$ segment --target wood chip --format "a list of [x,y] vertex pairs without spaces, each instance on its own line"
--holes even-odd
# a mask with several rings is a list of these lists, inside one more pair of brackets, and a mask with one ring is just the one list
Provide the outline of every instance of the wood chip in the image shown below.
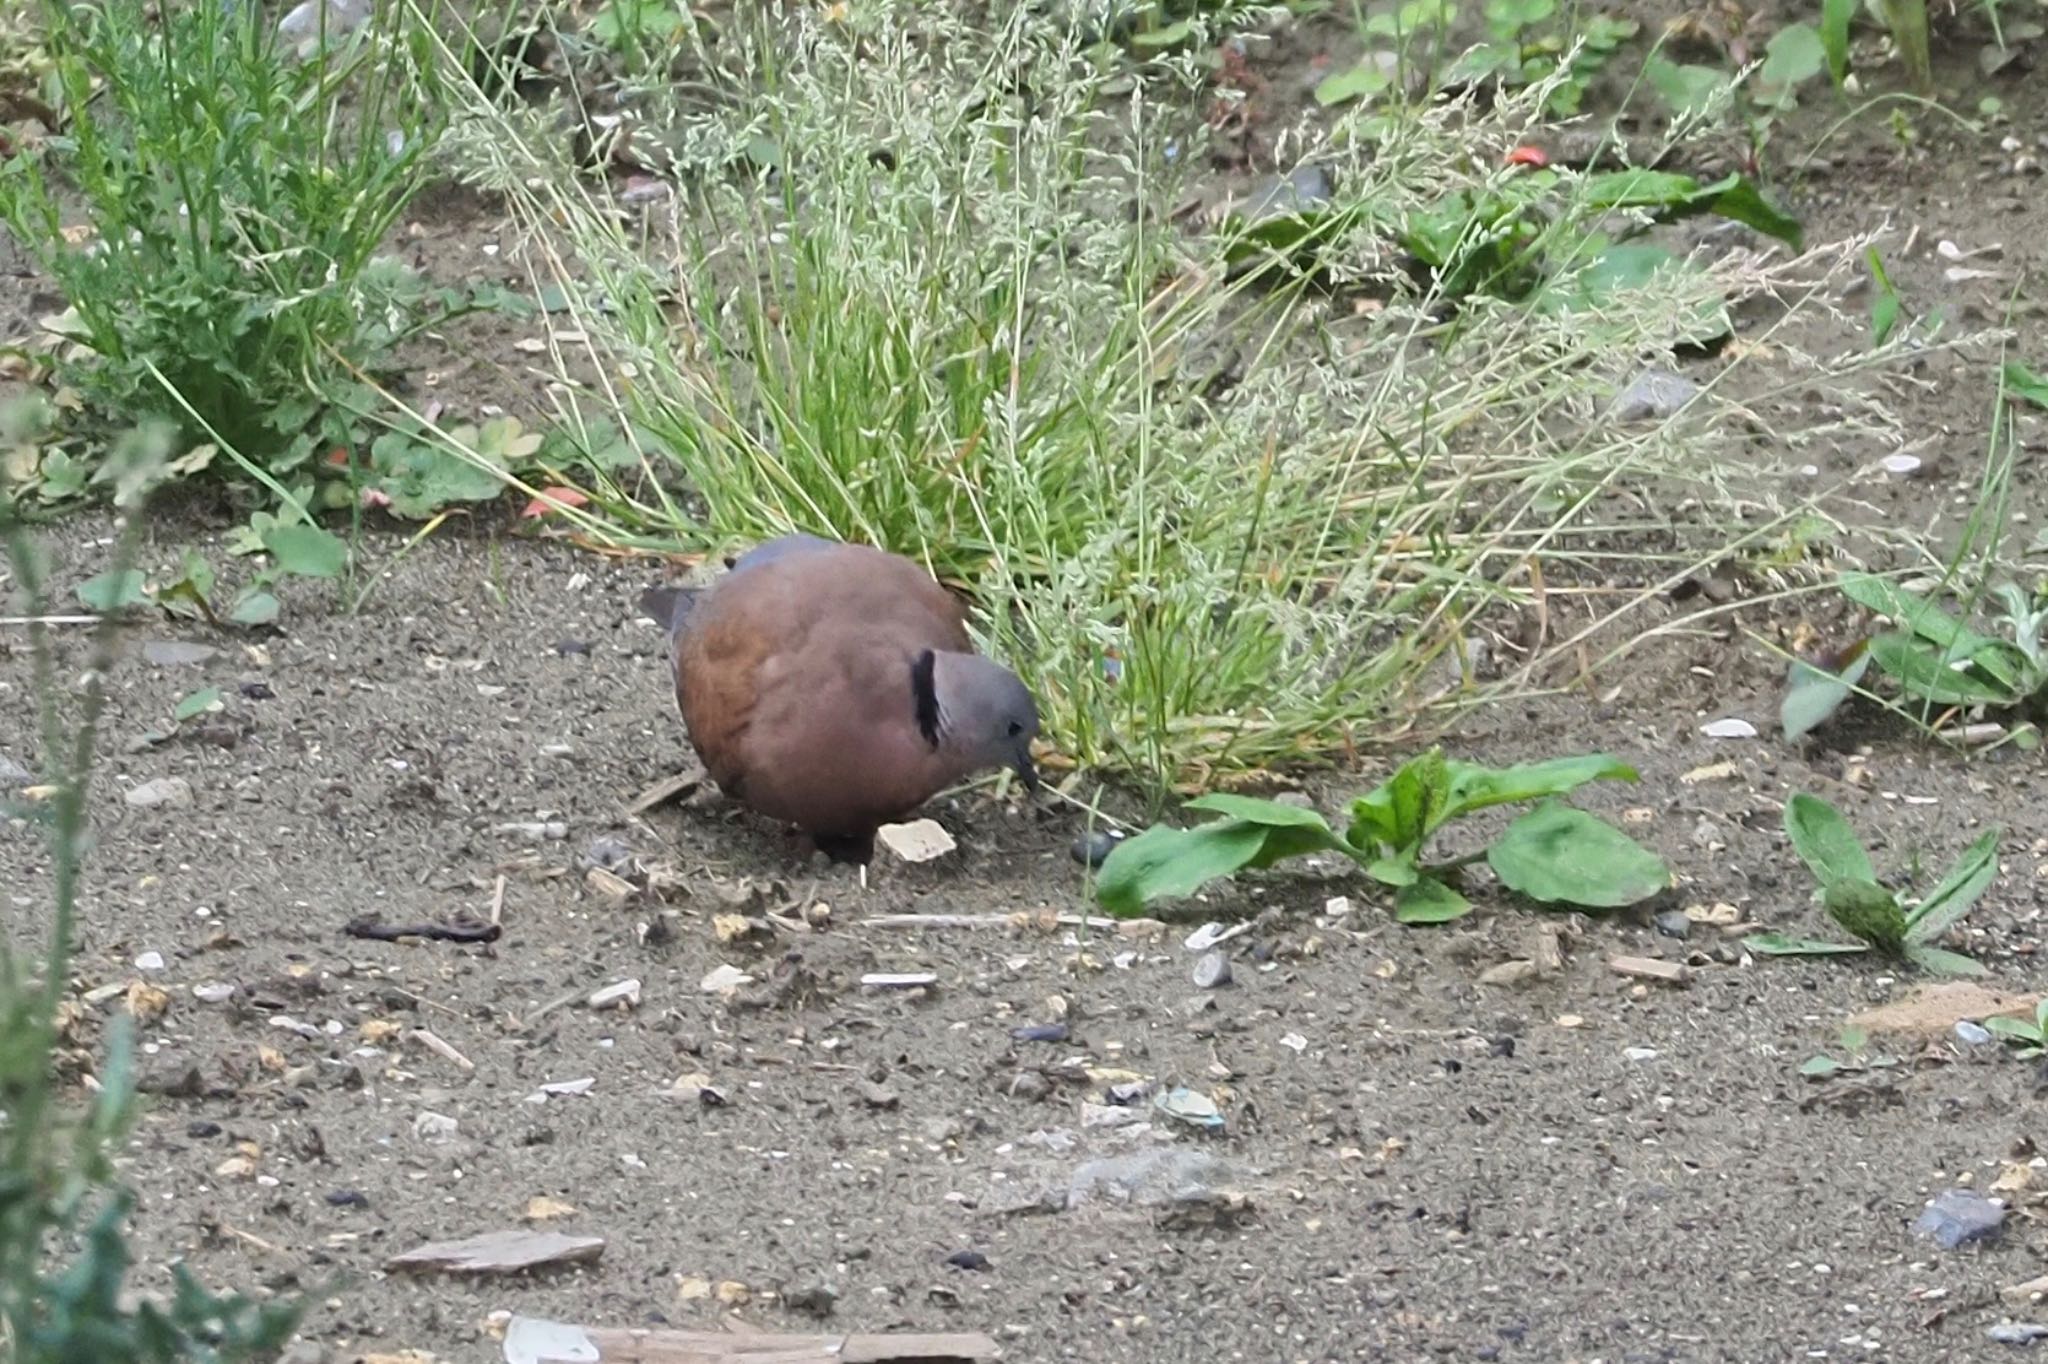
[[474,1062],[437,1035],[426,1029],[414,1029],[407,1035],[411,1040],[442,1057],[467,1072],[475,1070]]
[[626,808],[626,814],[636,816],[683,798],[695,791],[703,782],[702,772],[687,772],[670,777],[646,789],[631,801]]
[[2041,996],[2037,994],[2009,994],[1969,981],[1947,981],[1916,986],[1896,1001],[1852,1015],[1847,1024],[1870,1034],[1900,1034],[1930,1038],[1948,1034],[1958,1020],[1980,1021],[2001,1016],[2032,1018]]
[[1623,976],[1680,986],[1688,985],[1694,976],[1692,970],[1683,964],[1654,958],[1617,956],[1610,959],[1610,968]]
[[456,1274],[507,1274],[595,1261],[605,1249],[605,1238],[593,1236],[573,1236],[557,1232],[519,1229],[495,1231],[460,1240],[430,1243],[385,1260],[386,1271],[433,1272]]
[[995,1340],[980,1333],[933,1333],[818,1335],[592,1328],[514,1315],[507,1326],[503,1346],[505,1364],[977,1364],[997,1357]]

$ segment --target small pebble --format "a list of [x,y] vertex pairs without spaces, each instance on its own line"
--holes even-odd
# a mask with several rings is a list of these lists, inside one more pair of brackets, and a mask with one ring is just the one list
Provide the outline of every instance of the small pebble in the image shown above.
[[1995,1040],[1993,1034],[1977,1023],[1969,1020],[1958,1020],[1954,1026],[1955,1035],[1960,1042],[1970,1046],[1980,1046],[1990,1044]]
[[124,802],[132,808],[182,807],[192,804],[192,794],[190,786],[184,779],[174,777],[154,779],[136,786],[124,793]]
[[1229,985],[1232,980],[1232,971],[1228,955],[1220,950],[1212,950],[1198,960],[1192,972],[1193,983],[1200,989],[1211,990]]
[[1690,937],[1692,929],[1692,921],[1688,915],[1681,910],[1665,910],[1654,915],[1653,923],[1656,930],[1661,935],[1675,939],[1684,940]]
[[1952,1188],[1941,1192],[1928,1204],[1913,1226],[1916,1232],[1933,1240],[1944,1249],[1951,1250],[1990,1239],[2001,1230],[2007,1210],[2001,1202],[1970,1189]]
[[2010,1345],[2025,1346],[2048,1337],[2048,1325],[2037,1323],[2018,1322],[1996,1324],[1987,1329],[1987,1337],[1995,1343]]
[[945,1259],[944,1263],[957,1269],[974,1272],[986,1272],[992,1268],[990,1261],[979,1251],[971,1249],[962,1249],[949,1254]]
[[1070,854],[1077,863],[1093,868],[1099,868],[1123,839],[1124,835],[1118,831],[1098,829],[1078,836],[1070,846]]
[[1051,1024],[1032,1024],[1020,1026],[1011,1030],[1010,1036],[1015,1040],[1025,1042],[1060,1043],[1066,1041],[1069,1036],[1069,1028],[1064,1024],[1055,1023]]

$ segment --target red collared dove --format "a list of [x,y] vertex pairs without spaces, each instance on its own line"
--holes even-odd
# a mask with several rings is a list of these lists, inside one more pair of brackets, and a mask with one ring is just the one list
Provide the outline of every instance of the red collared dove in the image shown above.
[[908,814],[941,790],[987,768],[1010,766],[1034,790],[1038,782],[1029,749],[1040,728],[1034,700],[1016,674],[975,652],[958,601],[913,561],[874,549],[794,534],[763,544],[733,562],[729,572],[706,589],[655,588],[642,596],[642,609],[670,631],[676,696],[692,745],[722,792],[759,813],[798,826],[831,858],[865,864],[872,857],[875,829]]

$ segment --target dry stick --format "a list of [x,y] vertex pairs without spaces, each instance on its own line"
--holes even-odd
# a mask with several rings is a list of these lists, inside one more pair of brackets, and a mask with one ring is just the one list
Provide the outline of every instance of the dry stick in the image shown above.
[[422,1028],[412,1030],[407,1036],[467,1072],[473,1072],[476,1066],[470,1059],[451,1045],[429,1030]]
[[507,877],[501,873],[496,878],[488,923],[495,929],[501,926],[507,883]]
[[[959,928],[972,929],[1013,927],[1028,928],[1034,926],[1034,917],[1026,913],[998,914],[881,914],[856,920],[859,927],[886,928]],[[1157,925],[1163,921],[1148,919],[1122,920],[1108,917],[1061,913],[1055,917],[1058,925],[1115,928],[1127,925]]]
[[61,625],[97,625],[103,618],[95,615],[44,615],[32,616],[0,617],[0,627],[14,628]]

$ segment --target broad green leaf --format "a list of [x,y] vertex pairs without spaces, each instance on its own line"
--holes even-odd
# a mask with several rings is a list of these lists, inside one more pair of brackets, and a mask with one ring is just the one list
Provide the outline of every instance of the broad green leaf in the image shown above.
[[1189,895],[1210,881],[1249,867],[1264,849],[1269,830],[1259,825],[1226,819],[1188,829],[1157,825],[1117,846],[1103,864],[1096,879],[1096,897],[1103,907],[1117,917],[1136,917],[1152,901]]
[[1659,210],[1659,216],[1677,218],[1712,212],[1801,249],[1804,233],[1798,221],[1768,201],[1755,183],[1737,172],[1707,185],[1680,173],[1629,168],[1587,176],[1581,190],[1591,204],[1599,208],[1632,207]]
[[147,598],[144,590],[145,576],[141,571],[130,569],[98,575],[83,582],[76,589],[78,597],[89,608],[100,613],[108,613],[130,606],[142,604]]
[[181,723],[207,711],[220,701],[222,693],[219,687],[209,687],[187,696],[178,703],[174,710],[174,719]]
[[1411,856],[1448,816],[1449,783],[1448,766],[1439,749],[1432,749],[1404,763],[1392,776],[1371,791],[1353,800],[1346,841],[1361,852],[1374,852],[1382,849]]
[[2001,388],[2009,398],[2022,400],[2044,408],[2048,408],[2048,378],[2037,373],[2018,361],[2007,361],[2001,368]]
[[1405,855],[1391,855],[1375,858],[1366,864],[1366,871],[1372,878],[1390,886],[1403,887],[1413,884],[1421,876],[1413,849]]
[[1674,118],[1684,118],[1704,108],[1731,83],[1727,72],[1719,68],[1695,65],[1678,65],[1660,56],[1651,56],[1644,63],[1644,79],[1670,109]]
[[1983,1027],[1995,1035],[2012,1040],[2037,1044],[2048,1040],[2040,1026],[2031,1020],[2007,1016],[1994,1016],[1983,1020]]
[[1860,5],[1858,0],[1822,0],[1822,10],[1819,34],[1831,79],[1838,88],[1843,85],[1849,70],[1849,38],[1851,21]]
[[1823,888],[1848,881],[1876,882],[1875,868],[1848,821],[1834,806],[1819,797],[1799,792],[1789,799],[1784,809],[1783,824],[1794,851],[1810,869]]
[[1335,843],[1336,836],[1320,813],[1315,810],[1263,799],[1226,793],[1213,793],[1186,802],[1186,809],[1213,813],[1244,821],[1268,826],[1301,828],[1319,830]]
[[279,600],[269,591],[251,588],[238,595],[229,613],[229,620],[236,624],[251,626],[267,625],[275,622],[280,614]]
[[1314,97],[1321,106],[1328,107],[1372,97],[1385,91],[1391,85],[1392,77],[1387,71],[1368,62],[1322,79],[1314,89]]
[[1847,573],[1840,576],[1839,589],[1853,602],[1894,621],[1901,629],[1950,650],[1955,657],[1965,657],[1986,645],[1994,645],[1998,642],[1973,631],[1924,596],[1908,591],[1889,579],[1861,573]]
[[1497,769],[1460,761],[1448,762],[1450,798],[1447,819],[1493,806],[1563,795],[1598,780],[1634,782],[1640,779],[1636,769],[1608,755],[1598,753],[1509,766]]
[[1853,692],[1872,662],[1866,641],[1859,641],[1852,649],[1852,660],[1841,674],[1830,673],[1800,659],[1794,659],[1788,671],[1787,688],[1780,707],[1781,726],[1787,739],[1798,739],[1828,719]]
[[1671,876],[1660,859],[1612,826],[1587,813],[1552,800],[1517,818],[1487,851],[1486,860],[1504,885],[1515,892],[1543,903],[1562,903],[1592,908],[1616,908],[1649,898],[1668,888]]
[[1997,845],[2001,831],[1993,828],[1968,846],[1944,878],[1908,916],[1909,940],[1920,943],[1931,942],[1963,918],[1998,874]]
[[1831,1077],[1843,1069],[1842,1064],[1831,1057],[1824,1055],[1816,1055],[1803,1062],[1799,1068],[1799,1074],[1806,1077],[1819,1079]]
[[1826,46],[1821,33],[1806,23],[1792,23],[1779,30],[1767,45],[1765,58],[1756,78],[1761,84],[1783,90],[1790,90],[1821,74],[1828,66]]
[[318,578],[337,578],[346,566],[348,555],[347,544],[338,537],[317,526],[299,524],[276,526],[265,533],[264,543],[280,571],[299,576]]
[[1394,918],[1403,924],[1426,924],[1446,922],[1467,914],[1471,907],[1465,897],[1453,888],[1431,877],[1423,877],[1397,890],[1394,902]]
[[1182,20],[1155,30],[1137,32],[1130,36],[1133,47],[1152,49],[1170,48],[1185,42],[1194,34],[1194,23],[1190,20]]
[[1919,942],[1905,944],[1904,953],[1907,959],[1920,968],[1937,974],[1982,976],[1988,974],[1987,968],[1973,959],[1960,953],[1938,948]]
[[1939,705],[1974,705],[2011,706],[2025,699],[2010,686],[1983,679],[1954,665],[1961,657],[1923,642],[1903,632],[1893,631],[1872,638],[1869,651],[1876,664],[1911,696]]
[[1836,924],[1860,940],[1888,953],[1898,953],[1906,943],[1907,919],[1896,898],[1889,890],[1868,879],[1847,879],[1826,884],[1823,896],[1823,907]]
[[1767,931],[1746,936],[1741,942],[1745,950],[1764,955],[1787,956],[1847,955],[1867,953],[1870,949],[1865,943],[1847,944],[1791,936],[1778,931]]

